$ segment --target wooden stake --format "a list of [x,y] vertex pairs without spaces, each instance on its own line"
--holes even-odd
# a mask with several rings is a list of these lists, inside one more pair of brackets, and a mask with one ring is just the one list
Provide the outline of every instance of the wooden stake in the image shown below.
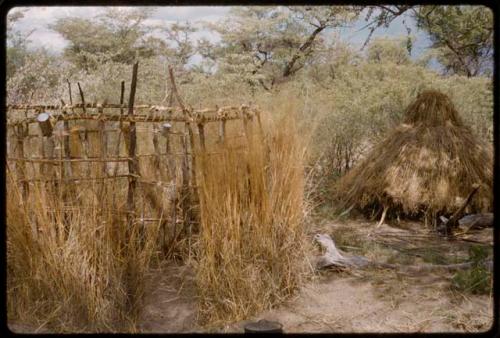
[[172,155],[171,144],[171,133],[172,125],[169,123],[164,123],[161,127],[161,133],[165,138],[166,144],[165,142],[165,147],[167,162],[167,176],[170,181],[173,177],[175,179],[176,166],[175,157],[174,159]]
[[[120,145],[121,139],[123,132],[123,123],[121,120],[119,123],[119,128],[120,130],[117,137],[118,137],[117,142],[115,153],[115,157],[119,157],[120,149]],[[124,102],[125,82],[126,81],[121,81],[120,107],[121,106],[122,107]],[[114,168],[114,172],[113,175],[117,175],[118,168],[120,163],[116,163]],[[124,112],[123,108],[120,108],[120,115],[123,116]]]
[[[69,135],[69,121],[65,120],[63,122],[63,129],[64,133],[63,140],[64,155],[65,159],[69,160],[71,157],[71,153]],[[72,171],[71,162],[70,164],[69,162],[65,164],[65,172],[64,176],[67,177],[71,177],[72,175]],[[61,114],[65,115],[68,113],[63,109]],[[61,102],[64,107],[65,103],[64,102],[61,98]]]
[[68,89],[69,95],[69,99],[70,105],[73,105],[72,95],[71,84],[69,80],[70,79],[67,79]]
[[[83,131],[83,138],[82,142],[85,153],[85,157],[89,157],[90,146],[89,148],[88,133],[86,127]],[[79,91],[80,96],[82,103],[82,107],[84,115],[86,112],[85,105],[85,101],[84,94],[79,82],[77,82],[77,84]],[[90,176],[91,171],[91,167],[89,163],[87,166],[87,176]],[[82,140],[82,136],[80,133],[80,137]]]
[[[100,154],[99,154],[102,160],[104,160],[107,156],[107,135],[105,131],[105,121],[100,121],[99,120],[98,125],[100,140]],[[101,165],[101,170],[102,176],[106,176],[107,174],[107,164],[103,161]],[[99,114],[103,114],[103,108],[99,106],[98,111]]]
[[[25,156],[24,151],[24,139],[27,133],[28,126],[20,125],[14,134],[17,139],[17,157],[24,159]],[[22,161],[16,164],[17,169],[20,179],[24,179],[26,176],[26,162]],[[23,199],[23,202],[27,200],[28,191],[29,187],[27,182],[23,182],[21,186],[21,191]]]
[[204,128],[204,124],[202,123],[198,123],[197,127],[198,127],[200,142],[201,148],[204,153],[206,150],[205,137]]
[[[135,175],[137,172],[137,158],[135,157],[136,153],[136,127],[135,122],[130,122],[129,129],[129,142],[128,155],[130,159],[128,162],[128,166],[129,174]],[[127,198],[127,204],[129,213],[132,217],[129,217],[129,224],[131,227],[133,219],[133,216],[135,212],[135,204],[134,197],[136,185],[136,178],[133,176],[129,178],[129,182]],[[136,61],[133,66],[131,86],[129,100],[128,111],[128,115],[133,115],[133,110],[137,83],[138,61]]]
[[388,206],[384,206],[383,212],[380,220],[376,227],[377,228],[378,228],[382,225],[385,220],[386,214],[388,210]]
[[53,131],[53,127],[51,122],[50,119],[50,115],[47,113],[41,113],[37,116],[37,120],[42,134],[42,136],[48,137],[51,136]]
[[223,144],[225,143],[226,127],[226,120],[222,120],[220,121],[219,130],[219,141],[222,145]]
[[84,113],[86,113],[85,105],[85,101],[84,94],[82,90],[79,82],[77,82],[78,87],[82,103],[83,114]]
[[[193,198],[197,195],[196,172],[196,160],[194,154],[195,147],[194,140],[194,136],[193,131],[191,125],[191,113],[185,106],[181,98],[176,86],[175,79],[173,72],[173,66],[168,67],[171,86],[171,89],[174,95],[186,118],[185,127],[189,136],[190,143],[191,149],[191,184],[187,183],[194,189],[189,189],[190,193],[189,194],[193,195],[192,197],[185,195],[182,199],[191,203],[187,207],[184,203],[184,208],[186,207],[190,208],[193,203],[195,198]],[[191,234],[191,220],[193,217],[192,211],[184,210],[187,214],[184,220],[189,223],[189,231]],[[187,160],[187,142],[185,142],[184,147]],[[183,172],[183,182],[186,183],[184,179],[186,172]],[[188,163],[184,163],[188,165]],[[185,193],[188,191],[184,191]]]

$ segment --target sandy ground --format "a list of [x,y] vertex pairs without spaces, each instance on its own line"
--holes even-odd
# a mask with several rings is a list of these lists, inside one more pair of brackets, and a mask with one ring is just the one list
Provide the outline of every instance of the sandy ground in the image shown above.
[[[429,273],[417,276],[403,275],[395,271],[378,269],[361,271],[325,271],[318,274],[303,287],[297,296],[275,309],[263,312],[248,320],[231,324],[215,329],[215,332],[243,332],[245,323],[261,319],[274,320],[281,323],[285,333],[368,332],[476,332],[487,331],[492,324],[493,312],[493,301],[491,295],[474,295],[455,292],[450,289],[450,273]],[[146,305],[140,321],[140,331],[145,332],[208,332],[196,325],[196,295],[193,273],[181,266],[169,265],[153,273],[153,280],[158,281],[146,298]],[[330,228],[332,224],[324,226],[323,230]]]
[[[284,333],[368,332],[476,332],[487,331],[493,323],[493,295],[475,295],[453,291],[450,287],[451,272],[425,273],[416,276],[405,275],[393,270],[376,269],[351,271],[321,271],[303,286],[297,295],[278,307],[258,314],[248,320],[229,324],[223,327],[209,329],[197,326],[197,303],[194,273],[189,267],[170,262],[149,273],[149,286],[146,292],[144,307],[138,322],[138,331],[143,333],[234,332],[243,332],[245,323],[261,319],[274,320],[282,323]],[[418,234],[411,229],[420,228],[414,224],[396,227],[384,226],[374,230],[374,222],[347,220],[341,222],[325,222],[314,227],[310,235],[320,232],[331,234],[339,247],[352,253],[361,254],[355,251],[364,246],[363,254],[371,259],[380,260],[389,257],[391,252],[372,245],[372,241],[396,238],[400,241],[391,240],[396,244],[405,243],[407,250],[418,246]],[[456,255],[465,250],[461,246],[464,242],[446,242],[441,239],[433,241],[426,237],[419,240],[433,250],[446,250]],[[466,239],[492,243],[492,229],[485,229]],[[35,329],[21,324],[9,323],[9,329],[19,333],[32,333]],[[397,251],[393,256],[399,258]],[[39,333],[47,332],[42,329]]]
[[194,276],[192,271],[181,265],[173,263],[163,266],[151,272],[149,292],[147,292],[144,302],[145,305],[138,321],[138,328],[140,332],[154,333],[199,332],[204,332],[196,326],[196,313],[197,305]]

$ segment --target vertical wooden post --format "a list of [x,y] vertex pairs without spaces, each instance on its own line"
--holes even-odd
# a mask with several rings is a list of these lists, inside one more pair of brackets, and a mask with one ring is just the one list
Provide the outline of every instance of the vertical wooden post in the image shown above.
[[190,122],[186,122],[186,127],[188,131],[190,147],[191,161],[191,165],[190,169],[191,173],[191,185],[190,183],[193,192],[197,191],[196,167],[195,145],[195,142],[194,133],[191,126]]
[[161,180],[160,163],[160,152],[159,145],[158,134],[160,131],[156,123],[154,123],[153,126],[153,138],[152,138],[154,149],[155,154],[153,162],[155,170],[155,172],[157,176],[157,180]]
[[71,84],[68,78],[67,80],[68,88],[69,96],[69,100],[71,107],[73,104],[72,95]]
[[260,136],[261,137],[263,138],[264,136],[264,132],[262,126],[260,112],[259,110],[255,110],[255,114],[257,118],[258,125]]
[[186,226],[190,221],[190,212],[191,200],[189,184],[190,179],[189,162],[189,155],[188,148],[187,133],[182,134],[182,143],[184,154],[182,165],[182,192],[181,197],[182,195],[181,205],[183,213],[184,228],[185,230]]
[[223,119],[220,121],[219,128],[219,141],[221,144],[225,144],[226,126],[226,121],[227,120]]
[[[105,128],[106,124],[104,120],[100,119],[98,122],[99,138],[99,156],[101,161],[100,166],[101,164],[101,172],[99,175],[104,178],[108,176],[108,163],[105,161],[107,157],[107,136]],[[104,196],[106,191],[106,182],[104,179],[99,182],[98,187],[98,196]],[[106,99],[102,104],[98,104],[97,107],[98,114],[102,116],[104,112],[103,104],[104,106],[106,103]],[[99,212],[102,212],[102,208],[99,208]]]
[[[129,220],[129,226],[132,226],[133,219],[135,215],[135,205],[134,196],[136,185],[137,163],[137,159],[135,155],[136,149],[136,127],[135,122],[131,121],[129,127],[129,143],[128,154],[129,158],[128,163],[128,168],[129,172],[132,176],[129,177],[129,184],[128,188],[127,201]],[[133,111],[136,89],[137,81],[138,61],[136,61],[133,66],[132,80],[131,85],[128,108],[128,116],[133,115]]]
[[171,133],[172,125],[169,123],[164,123],[161,127],[161,133],[165,138],[165,147],[167,163],[167,174],[168,180],[172,180],[172,176],[175,180],[176,165],[176,162],[175,158],[171,155]]
[[[63,122],[63,142],[64,156],[67,161],[71,158],[71,153],[69,135],[69,123],[66,119]],[[65,162],[64,165],[65,171],[64,176],[70,178],[72,175],[72,170],[71,163],[69,162]],[[65,109],[63,107],[62,112],[62,116],[67,115],[67,113]],[[65,106],[65,102],[61,98],[61,102],[62,106]]]
[[82,109],[84,114],[86,113],[85,102],[84,94],[82,90],[79,82],[77,82],[77,84],[79,91],[82,103]]
[[[70,81],[67,79],[68,88],[69,98],[69,102],[72,107],[71,106],[71,111],[74,115],[75,112],[73,107],[72,90]],[[71,163],[70,165],[73,171],[75,171],[81,172],[78,170],[81,166],[81,164],[77,163]],[[69,124],[67,123],[64,125],[69,127]],[[71,158],[71,154],[69,150],[69,154]],[[68,149],[70,149],[69,144],[68,145]],[[66,120],[65,122],[67,122]]]
[[[196,160],[194,154],[195,145],[194,144],[194,138],[193,131],[191,125],[191,119],[192,121],[191,113],[185,106],[178,92],[175,82],[172,65],[168,67],[172,92],[176,99],[183,112],[186,119],[185,124],[185,130],[187,129],[191,146],[191,180],[193,189],[189,189],[184,193],[189,193],[189,195],[194,195],[195,190],[197,186],[196,181]],[[184,221],[189,223],[189,233],[191,233],[191,221],[193,214],[190,210],[185,210],[186,205],[184,205],[184,210],[185,216]],[[191,196],[183,195],[183,201],[188,201],[192,205],[194,200]],[[187,141],[185,141],[183,145],[185,150],[186,158],[185,166],[190,164],[186,162],[188,161],[187,153]],[[187,172],[183,172],[183,184],[186,183],[185,179]]]
[[27,198],[29,186],[27,181],[25,180],[27,175],[26,174],[26,164],[24,160],[25,156],[24,151],[24,139],[28,132],[28,125],[20,124],[15,131],[14,135],[17,139],[17,157],[21,160],[16,163],[17,170],[19,177],[22,181],[21,190],[23,201],[27,201]]
[[[80,138],[82,142],[84,151],[84,158],[88,159],[90,148],[89,150],[88,132],[86,126],[85,127],[83,131],[83,138],[81,134],[80,133]],[[86,113],[85,102],[84,94],[79,82],[77,82],[77,84],[79,91],[80,96],[82,103],[82,107],[84,115]],[[87,161],[87,176],[90,176],[91,170],[91,163]]]
[[[37,115],[37,121],[40,128],[40,136],[41,140],[40,144],[42,152],[42,157],[45,159],[53,159],[54,144],[53,135],[53,128],[49,113],[43,112]],[[48,179],[52,178],[53,174],[52,170],[50,170],[47,168],[53,169],[53,163],[44,163],[41,167],[41,175]]]
[[[106,159],[107,155],[107,136],[105,128],[105,121],[101,119],[98,123],[98,126],[100,138],[100,157],[102,161],[101,164],[101,169],[102,177],[108,176],[107,175],[107,164],[104,160]],[[98,105],[98,112],[101,116],[104,113],[102,105]],[[104,104],[106,103],[105,101]]]
[[[123,123],[121,120],[119,123],[119,129],[117,143],[114,155],[116,156],[114,157],[119,157],[120,153],[121,138],[123,133]],[[124,115],[124,111],[123,107],[124,99],[125,85],[125,81],[121,81],[121,85],[120,104],[121,108],[120,109],[120,115],[122,116]],[[117,174],[118,169],[120,165],[120,162],[115,162],[114,171],[113,175],[116,176]]]
[[[200,146],[201,150],[198,165],[200,169],[201,177],[202,180],[206,179],[205,178],[205,169],[204,171],[206,164],[206,147],[205,138],[204,125],[202,120],[197,126],[198,127],[200,142]],[[199,188],[197,185],[195,188],[197,192],[197,198],[198,198],[197,202],[199,203]]]
[[244,131],[250,148],[253,138],[251,124],[250,126],[249,121],[252,121],[252,117],[248,112],[248,108],[245,105],[240,108],[244,126]]
[[[51,184],[47,184],[47,186],[51,189],[54,194],[57,192],[58,184],[57,180],[55,180],[56,176],[56,170],[55,172],[54,161],[50,162],[49,163],[47,167],[48,169],[45,175],[47,179],[54,179]],[[46,159],[50,160],[54,160],[55,158],[54,149],[55,151],[55,138],[54,134],[49,135],[51,136],[44,136],[42,137],[46,139],[47,152],[46,150]]]
[[[249,152],[251,148],[253,146],[252,142],[253,138],[248,121],[250,116],[247,111],[247,107],[245,106],[241,106],[240,111],[242,118],[244,127],[244,131],[246,136],[248,147]],[[251,179],[251,170],[250,165],[247,161],[246,167],[247,175],[248,193],[251,201],[253,195],[252,188]]]
[[202,123],[198,123],[197,125],[199,133],[200,143],[201,148],[204,153],[206,150],[205,137],[204,128],[204,124]]

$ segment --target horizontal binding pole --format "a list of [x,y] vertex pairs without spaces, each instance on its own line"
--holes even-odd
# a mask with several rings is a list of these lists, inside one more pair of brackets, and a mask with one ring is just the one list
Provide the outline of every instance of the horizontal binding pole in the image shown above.
[[[99,103],[84,103],[86,104],[78,103],[80,104],[60,105],[33,105],[15,104],[7,105],[7,109],[16,110],[24,110],[28,109],[41,110],[69,110],[77,108],[89,108],[120,109],[128,108],[127,104]],[[151,105],[134,105],[134,110],[142,110],[146,109],[151,111],[166,112],[178,112],[182,113],[182,108],[174,107]],[[236,111],[242,108],[241,107],[231,106],[217,108],[209,108],[193,110],[193,114],[207,114],[211,113],[222,114],[232,110]]]
[[[65,115],[57,115],[53,117],[57,121],[84,120],[105,121],[128,122],[137,122],[141,123],[152,122],[193,122],[198,123],[198,121],[207,122],[212,122],[226,120],[236,120],[241,119],[241,116],[236,115],[232,116],[208,116],[210,117],[198,116],[191,117],[183,116],[161,116],[139,115],[123,115],[101,114],[69,114]],[[25,123],[29,124],[39,122],[34,118],[15,120],[7,123],[8,126],[14,126]]]
[[135,221],[138,222],[153,222],[166,221],[166,218],[136,218]]
[[129,178],[133,176],[138,177],[137,175],[125,174],[121,175],[110,176],[100,177],[90,177],[74,178],[52,179],[21,179],[17,181],[20,182],[55,182],[53,181],[61,182],[59,181],[67,182],[72,181],[70,182],[86,181],[103,180],[110,179],[125,178]]
[[49,163],[60,162],[126,162],[131,159],[130,158],[124,157],[103,159],[99,157],[100,158],[90,158],[84,159],[84,158],[62,159],[54,159],[32,158],[9,158],[6,160],[10,161],[31,162]]
[[166,183],[162,181],[151,181],[141,180],[137,180],[138,183],[144,184],[155,185],[159,187],[171,187],[175,186],[175,183]]
[[[191,117],[185,115],[182,110],[176,109],[177,114],[169,114],[166,116],[162,116],[146,114],[122,115],[105,113],[94,114],[90,113],[58,114],[52,115],[57,121],[80,120],[112,121],[133,122],[191,122],[200,123],[207,122],[242,119],[240,110],[237,108],[231,107],[231,109],[221,110],[199,110],[191,112]],[[31,123],[38,122],[36,117],[29,117],[31,118],[17,119],[11,119],[7,124],[8,126],[15,125],[22,123]],[[59,109],[63,109],[65,111],[73,109],[73,106],[60,106]],[[253,115],[257,110],[246,109],[247,114]],[[215,115],[209,116],[204,115],[209,112],[215,113]],[[135,106],[134,111],[139,110]],[[159,112],[161,110],[155,110]]]

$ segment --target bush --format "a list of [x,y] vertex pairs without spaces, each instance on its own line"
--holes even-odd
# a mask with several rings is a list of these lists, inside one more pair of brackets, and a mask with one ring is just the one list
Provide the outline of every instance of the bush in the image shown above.
[[484,267],[484,262],[488,255],[488,251],[484,247],[478,246],[471,246],[469,249],[469,256],[473,264],[472,268],[467,270],[457,272],[452,279],[452,288],[459,291],[472,293],[473,294],[490,294],[492,287],[492,273]]

